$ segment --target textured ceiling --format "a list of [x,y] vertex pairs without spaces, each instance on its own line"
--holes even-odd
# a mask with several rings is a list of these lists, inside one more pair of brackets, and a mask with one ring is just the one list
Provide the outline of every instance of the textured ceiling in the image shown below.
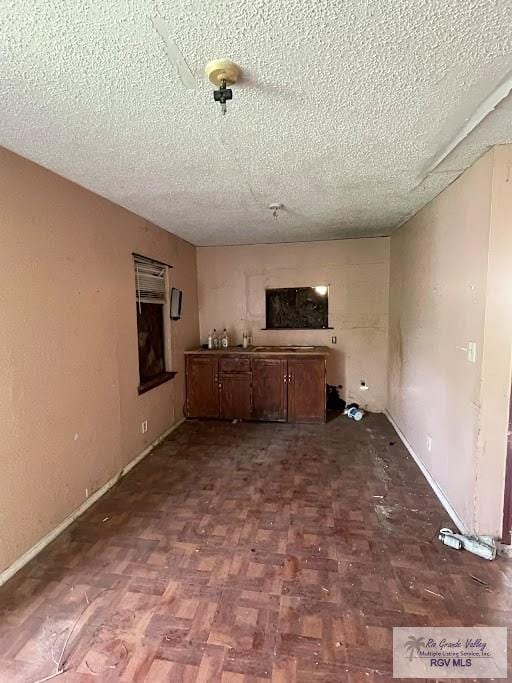
[[[419,183],[430,163],[512,67],[512,2],[508,0],[283,0],[216,0],[109,0],[4,0],[0,5],[0,143],[116,202],[199,245],[294,241],[388,234],[434,196],[490,145],[512,140],[512,103],[510,95],[424,182]],[[224,118],[202,73],[207,62],[218,57],[230,57],[244,68],[244,82],[237,88]],[[151,20],[158,14],[167,22],[170,32],[197,79],[196,90],[183,87]],[[286,208],[275,221],[266,205],[280,201]]]

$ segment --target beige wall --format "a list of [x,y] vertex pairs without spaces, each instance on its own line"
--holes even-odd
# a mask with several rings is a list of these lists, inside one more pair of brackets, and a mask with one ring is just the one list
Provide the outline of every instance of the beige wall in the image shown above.
[[[2,429],[0,452],[0,572],[83,503],[87,488],[90,495],[182,416],[184,395],[183,350],[198,343],[196,248],[129,212],[24,159],[0,148],[0,300],[1,322],[0,351],[0,422]],[[172,324],[172,366],[179,373],[175,379],[138,397],[138,363],[132,251],[173,264],[170,283],[184,290],[183,319]],[[141,435],[141,421],[148,418],[148,433]]]
[[[201,338],[205,343],[209,331],[214,327],[221,331],[226,326],[236,344],[241,341],[241,330],[244,325],[251,330],[255,344],[314,344],[327,345],[332,349],[328,365],[328,382],[344,385],[343,396],[373,410],[380,411],[386,407],[388,289],[389,265],[389,238],[376,238],[303,243],[198,248],[199,305]],[[317,284],[330,284],[329,323],[333,330],[289,331],[262,331],[265,324],[265,287],[309,286]],[[370,386],[367,392],[360,392],[361,378]],[[337,345],[331,345],[331,335],[337,335]]]
[[[500,535],[506,442],[506,421],[510,384],[510,305],[510,270],[506,266],[505,254],[512,255],[510,186],[507,179],[510,173],[510,148],[503,147],[489,152],[444,192],[422,210],[391,238],[389,361],[389,412],[456,512],[468,529],[484,534]],[[477,344],[476,363],[469,362],[466,350],[469,341]],[[427,434],[432,440],[431,453],[427,448]]]
[[512,144],[494,147],[491,153],[493,164],[486,299],[480,402],[481,407],[476,459],[475,526],[478,532],[485,533],[489,530],[501,530],[511,383],[512,367]]

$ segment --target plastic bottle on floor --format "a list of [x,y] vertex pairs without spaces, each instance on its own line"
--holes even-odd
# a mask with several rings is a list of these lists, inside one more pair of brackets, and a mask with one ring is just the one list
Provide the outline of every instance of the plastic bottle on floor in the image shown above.
[[344,413],[351,419],[357,421],[361,421],[364,416],[364,411],[356,404],[349,404],[345,409]]

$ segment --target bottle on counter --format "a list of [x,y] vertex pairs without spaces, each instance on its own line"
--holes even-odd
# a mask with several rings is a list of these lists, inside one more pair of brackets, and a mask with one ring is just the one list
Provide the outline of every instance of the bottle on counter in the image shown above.
[[249,345],[249,338],[247,332],[244,330],[242,334],[242,347],[245,349],[247,349]]
[[212,337],[212,348],[214,349],[218,349],[220,346],[219,337],[218,337],[216,329],[214,327]]
[[211,331],[208,335],[208,339],[207,344],[209,350],[212,350],[213,348],[213,335]]
[[228,348],[229,344],[228,334],[226,328],[224,328],[223,333],[221,340],[221,344],[222,348]]

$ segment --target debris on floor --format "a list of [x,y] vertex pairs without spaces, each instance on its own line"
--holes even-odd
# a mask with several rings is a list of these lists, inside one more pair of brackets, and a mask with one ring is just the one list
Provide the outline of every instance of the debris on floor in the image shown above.
[[[52,673],[33,682],[36,683],[43,683],[62,675],[66,670],[66,659],[65,655],[67,651],[71,638],[75,631],[78,624],[92,603],[101,595],[106,592],[107,589],[101,589],[91,602],[85,593],[86,603],[83,607],[70,627],[63,629],[60,633],[56,634],[54,642],[51,648],[51,656],[53,661],[56,666],[56,670]],[[59,656],[57,659],[54,652],[56,641],[67,631],[67,633]]]
[[283,568],[283,578],[286,580],[294,580],[297,576],[300,570],[299,565],[299,561],[297,557],[290,554],[285,560],[282,566]]
[[470,574],[470,578],[476,583],[483,587],[483,588],[489,592],[491,592],[491,588],[489,583],[482,579],[474,575]]
[[344,415],[346,415],[349,419],[353,419],[355,421],[361,421],[364,416],[364,412],[357,403],[351,403],[346,406],[344,411]]
[[374,506],[378,521],[380,525],[385,531],[389,532],[393,532],[394,528],[391,522],[392,515],[393,511],[393,507],[388,505],[378,504]]
[[446,527],[439,530],[439,540],[446,545],[455,549],[464,549],[476,555],[488,560],[494,560],[496,556],[496,546],[494,540],[489,537],[479,537],[455,533]]
[[444,596],[441,594],[426,588],[424,588],[425,592],[426,592],[437,597],[444,599]]
[[95,644],[85,660],[85,667],[95,676],[106,676],[108,672],[117,668],[128,659],[129,654],[126,642],[122,639],[117,638],[110,641]]

